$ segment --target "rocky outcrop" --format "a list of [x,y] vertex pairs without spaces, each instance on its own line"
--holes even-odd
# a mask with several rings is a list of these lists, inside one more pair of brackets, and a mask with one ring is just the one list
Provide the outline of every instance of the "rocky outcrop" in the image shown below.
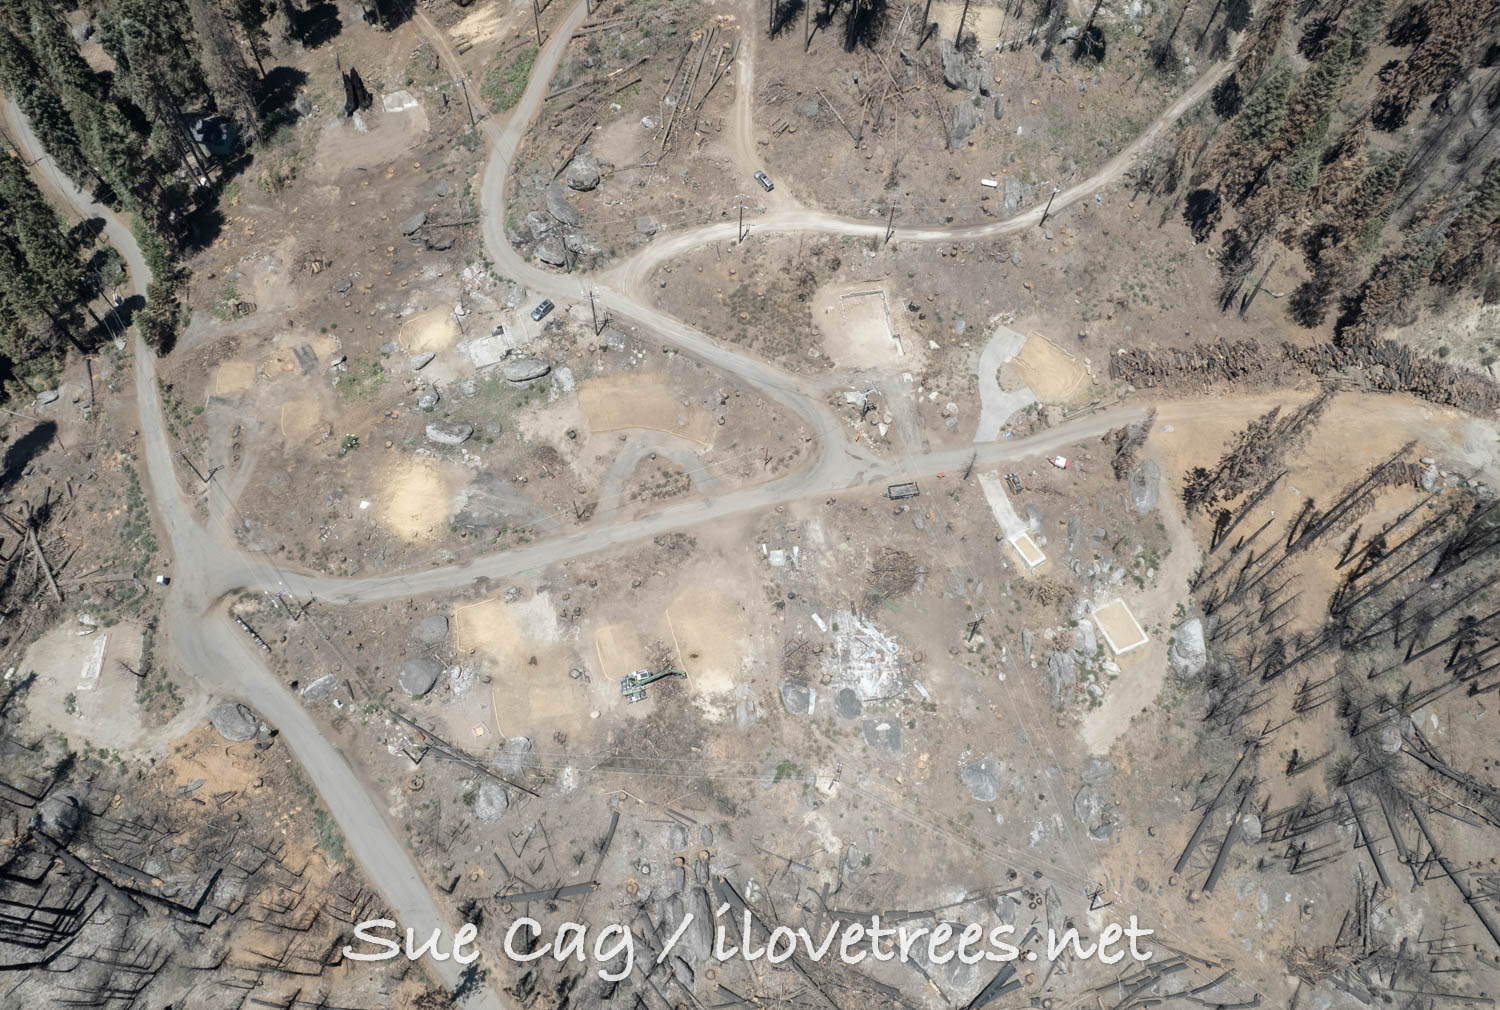
[[978,108],[970,100],[962,100],[954,109],[949,131],[949,147],[958,148],[979,123],[980,117]]
[[1169,662],[1174,672],[1183,677],[1195,677],[1203,671],[1207,663],[1206,643],[1201,619],[1195,617],[1185,621],[1173,632],[1171,648],[1169,652]]
[[571,227],[577,227],[581,225],[581,216],[568,200],[565,189],[561,183],[554,181],[548,185],[545,194],[545,201],[548,213],[558,221]]
[[598,162],[592,155],[585,153],[577,156],[570,162],[565,174],[565,180],[568,187],[576,191],[590,191],[597,187],[601,180],[601,171]]
[[426,436],[429,440],[443,445],[454,446],[460,445],[472,436],[474,430],[473,425],[461,422],[432,423],[426,426]]
[[949,88],[970,92],[977,91],[980,86],[980,69],[973,60],[957,49],[951,40],[944,38],[941,43],[940,53],[942,62],[944,81]]
[[566,248],[562,239],[559,235],[548,233],[538,243],[535,250],[535,257],[542,263],[553,266],[564,266],[567,262]]
[[546,376],[551,371],[551,367],[548,363],[535,359],[524,359],[507,363],[503,369],[504,378],[512,384],[523,385]]

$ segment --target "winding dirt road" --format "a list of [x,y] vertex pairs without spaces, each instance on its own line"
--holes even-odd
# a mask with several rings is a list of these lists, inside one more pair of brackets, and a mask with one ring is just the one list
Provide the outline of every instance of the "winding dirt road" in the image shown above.
[[[775,482],[676,505],[648,515],[587,528],[534,545],[461,565],[345,580],[287,571],[229,542],[227,523],[212,522],[212,533],[197,522],[182,495],[158,400],[154,354],[136,339],[136,405],[153,507],[175,558],[173,583],[163,617],[170,645],[183,668],[218,695],[247,702],[280,731],[337,822],[353,855],[399,919],[423,933],[451,920],[439,909],[377,798],[368,795],[343,754],[323,737],[299,701],[265,665],[223,613],[222,601],[234,590],[279,590],[334,603],[353,603],[453,590],[479,578],[512,577],[568,559],[653,535],[775,505],[789,499],[875,486],[915,475],[908,465],[930,472],[959,468],[974,449],[907,455],[907,463],[878,461],[849,440],[840,419],[821,406],[818,383],[746,355],[650,305],[644,291],[654,268],[706,243],[735,239],[735,223],[709,225],[662,238],[596,278],[554,274],[531,265],[508,242],[504,231],[506,182],[521,140],[541,104],[571,36],[584,21],[588,6],[580,0],[562,18],[539,55],[523,98],[504,124],[488,118],[480,125],[491,145],[480,194],[485,244],[498,273],[557,300],[587,297],[589,290],[615,317],[749,383],[796,414],[814,454],[811,466]],[[19,148],[35,160],[36,172],[81,215],[102,220],[109,240],[127,261],[135,293],[143,295],[151,277],[126,223],[78,189],[53,165],[14,104],[4,109]],[[1120,408],[1075,420],[1038,436],[977,446],[980,466],[987,466],[1050,452],[1141,417],[1141,408]],[[1093,176],[1056,195],[1053,214],[1119,179],[1136,157],[1215,84],[1226,68],[1218,68],[1185,92],[1150,128]],[[756,223],[757,232],[813,232],[883,237],[885,227],[799,207],[794,199],[781,193]],[[986,238],[1035,225],[1042,215],[1040,208],[983,226],[898,228],[898,237],[909,242]],[[741,56],[735,146],[740,159],[754,157],[749,47]],[[446,39],[420,11],[415,23],[451,67],[460,66]],[[493,991],[484,988],[470,998],[470,1005],[498,1010],[502,1004]],[[456,985],[459,971],[451,961],[432,966],[446,985]],[[210,504],[216,515],[230,506],[226,490],[214,487]]]

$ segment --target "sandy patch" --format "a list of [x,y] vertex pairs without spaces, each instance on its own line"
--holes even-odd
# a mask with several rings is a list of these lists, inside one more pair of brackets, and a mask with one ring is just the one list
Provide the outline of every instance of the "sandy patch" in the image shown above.
[[1123,600],[1116,600],[1095,610],[1093,614],[1093,619],[1114,653],[1119,656],[1147,643],[1147,636]]
[[214,395],[230,395],[248,390],[252,387],[256,372],[256,366],[252,362],[229,360],[220,364],[215,380]]
[[317,144],[312,170],[309,174],[313,179],[330,180],[361,169],[372,169],[406,157],[419,147],[431,127],[424,108],[418,107],[390,115],[378,108],[358,114],[367,131],[361,133],[353,121],[329,117]]
[[442,351],[454,345],[460,336],[459,326],[451,308],[446,306],[440,306],[414,316],[403,323],[398,336],[398,341],[405,352],[413,354],[417,353]]
[[264,372],[268,378],[276,378],[280,376],[292,374],[297,368],[297,362],[293,350],[288,346],[274,347],[263,361]]
[[282,434],[287,443],[304,443],[312,439],[319,429],[321,417],[317,401],[311,398],[288,401],[282,405],[280,415],[280,425]]
[[665,614],[668,633],[694,691],[701,694],[713,694],[731,690],[741,682],[744,663],[751,650],[747,620],[741,604],[718,591],[704,586],[691,586],[681,592],[669,605]]
[[509,605],[501,599],[486,600],[456,610],[453,619],[454,642],[460,656],[492,675],[491,698],[496,728],[501,736],[573,731],[588,721],[590,711],[599,707],[609,692],[610,686],[573,674],[576,665],[571,647],[564,641],[549,594],[543,593]]
[[628,428],[641,428],[666,432],[708,446],[712,441],[713,420],[708,411],[698,404],[683,405],[671,394],[664,376],[657,374],[624,374],[587,380],[579,385],[579,398],[592,431],[610,431]]
[[419,542],[445,533],[452,516],[453,490],[435,463],[414,460],[398,464],[386,471],[379,483],[381,489],[378,516],[381,523],[408,542]]
[[595,650],[603,678],[610,683],[617,683],[619,679],[634,670],[646,667],[648,660],[646,651],[633,624],[621,622],[600,627],[594,633]]
[[892,330],[887,293],[882,289],[861,285],[827,286],[818,292],[813,305],[813,315],[825,335],[824,347],[829,357],[839,366],[867,366],[911,369],[915,364]]
[[1017,355],[1008,364],[1040,401],[1051,403],[1065,402],[1086,387],[1087,371],[1079,360],[1039,334],[1031,333]]
[[1028,532],[1023,532],[1009,541],[1029,568],[1034,568],[1043,563],[1046,559],[1045,555],[1035,543]]
[[455,42],[470,42],[477,46],[500,37],[504,28],[502,20],[502,5],[498,3],[490,3],[473,11],[449,31]]
[[965,4],[959,2],[933,3],[930,17],[940,25],[936,37],[954,39],[962,17],[964,33],[977,35],[981,50],[987,50],[1000,41],[1006,22],[1005,7],[974,4],[968,6],[967,16],[963,16]]

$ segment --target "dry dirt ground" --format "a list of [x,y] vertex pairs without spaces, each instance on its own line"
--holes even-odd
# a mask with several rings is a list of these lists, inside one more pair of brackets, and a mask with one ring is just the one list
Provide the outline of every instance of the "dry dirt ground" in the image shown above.
[[[969,3],[963,32],[975,37],[968,61],[971,77],[951,87],[945,80],[944,48],[956,40],[964,3],[934,2],[928,17],[940,27],[922,43],[923,4],[890,5],[881,35],[872,46],[845,50],[841,21],[815,33],[805,53],[802,17],[768,41],[763,24],[756,40],[755,150],[765,169],[807,204],[859,218],[883,217],[894,204],[898,219],[964,224],[996,220],[1046,200],[1052,185],[1065,186],[1090,174],[1122,148],[1210,64],[1213,35],[1194,50],[1207,11],[1190,10],[1178,32],[1188,62],[1157,72],[1146,50],[1163,17],[1178,15],[1153,4],[1105,7],[1094,21],[1108,40],[1102,58],[1075,57],[1073,41],[1059,42],[1050,53],[1031,43],[1032,21],[999,3]],[[1067,5],[1065,25],[1081,30],[1093,4]],[[954,128],[957,113],[972,114],[972,129],[961,136]]]
[[[739,384],[705,372],[703,365],[611,326],[595,337],[591,324],[557,315],[521,347],[525,359],[551,363],[551,374],[525,383],[508,381],[501,363],[478,368],[459,329],[418,316],[394,349],[350,359],[335,372],[263,370],[253,385],[208,408],[198,424],[240,458],[230,470],[234,534],[250,549],[276,551],[295,564],[347,574],[501,549],[600,516],[660,500],[772,479],[804,464],[806,446],[779,421],[780,410]],[[439,443],[428,433],[432,425],[472,426],[474,435],[455,448]],[[432,363],[414,372],[408,353],[452,340]],[[490,332],[476,313],[460,321],[470,335]],[[508,330],[519,313],[501,313]]]

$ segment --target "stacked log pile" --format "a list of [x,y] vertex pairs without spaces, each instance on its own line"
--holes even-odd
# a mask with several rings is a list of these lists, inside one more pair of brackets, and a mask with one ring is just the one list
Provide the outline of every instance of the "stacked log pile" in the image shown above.
[[1428,401],[1480,414],[1500,408],[1500,385],[1487,376],[1429,358],[1396,341],[1387,339],[1344,346],[1324,342],[1308,347],[1283,341],[1278,348],[1265,348],[1256,340],[1226,341],[1156,351],[1138,348],[1122,349],[1111,357],[1110,376],[1141,388],[1200,387],[1221,383],[1282,382],[1300,376],[1345,380],[1353,386],[1374,391],[1411,393]]

